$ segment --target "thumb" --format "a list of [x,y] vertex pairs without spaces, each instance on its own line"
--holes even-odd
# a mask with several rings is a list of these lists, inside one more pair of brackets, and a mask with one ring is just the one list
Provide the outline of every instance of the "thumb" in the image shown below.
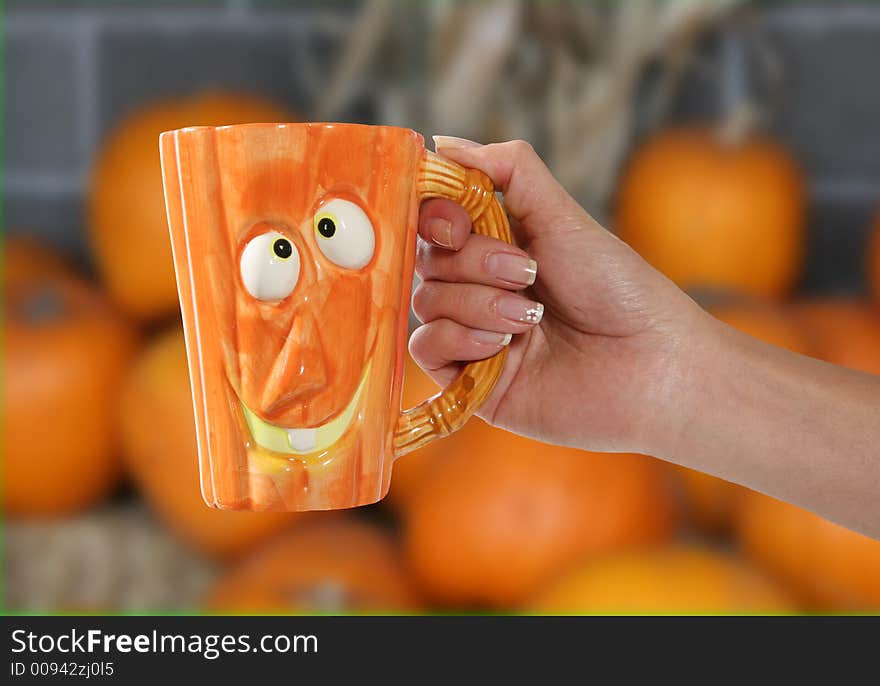
[[585,211],[561,186],[529,143],[520,140],[484,145],[463,139],[439,135],[434,138],[436,152],[464,166],[479,169],[490,177],[498,191],[503,192],[505,209],[520,225],[525,239],[533,239],[545,234],[584,228],[591,221]]

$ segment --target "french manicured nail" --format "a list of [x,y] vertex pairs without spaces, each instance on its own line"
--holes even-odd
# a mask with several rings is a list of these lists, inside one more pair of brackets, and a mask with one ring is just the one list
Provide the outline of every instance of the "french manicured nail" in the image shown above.
[[441,148],[451,149],[464,148],[470,148],[481,147],[482,144],[466,139],[457,137],[440,135],[436,135],[432,137],[435,145],[435,151],[437,151]]
[[537,261],[524,256],[503,252],[495,252],[488,255],[486,259],[486,266],[490,274],[496,278],[510,283],[522,286],[530,286],[535,283],[537,272]]
[[512,294],[499,297],[497,304],[497,311],[498,315],[508,320],[536,325],[541,321],[544,311],[544,306],[540,303],[528,300]]
[[512,333],[503,334],[489,331],[475,329],[471,331],[471,337],[477,342],[481,344],[501,346],[506,346],[512,341]]
[[426,229],[430,236],[433,243],[441,247],[449,249],[453,249],[452,234],[452,223],[447,219],[439,217],[434,217],[427,220],[425,224]]

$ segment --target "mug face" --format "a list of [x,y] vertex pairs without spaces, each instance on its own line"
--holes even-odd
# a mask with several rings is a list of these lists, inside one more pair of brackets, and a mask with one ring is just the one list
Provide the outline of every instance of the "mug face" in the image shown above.
[[188,351],[198,436],[203,495],[209,504],[222,508],[304,510],[344,508],[374,502],[387,493],[393,457],[392,440],[397,419],[417,221],[416,173],[425,150],[420,135],[406,129],[338,124],[258,124],[215,128],[199,127],[162,134],[161,149],[169,222]]

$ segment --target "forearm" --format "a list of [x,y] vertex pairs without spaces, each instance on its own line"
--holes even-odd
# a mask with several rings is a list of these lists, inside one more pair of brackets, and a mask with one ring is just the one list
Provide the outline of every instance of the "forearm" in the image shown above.
[[713,320],[699,338],[705,343],[691,353],[685,371],[681,422],[659,442],[661,457],[733,481],[802,506],[858,531],[880,538],[880,377],[847,370],[770,346]]

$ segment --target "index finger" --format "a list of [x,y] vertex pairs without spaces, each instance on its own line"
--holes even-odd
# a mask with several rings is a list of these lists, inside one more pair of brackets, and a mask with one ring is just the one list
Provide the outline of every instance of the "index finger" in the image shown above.
[[435,146],[438,153],[466,167],[473,167],[483,171],[491,178],[497,190],[503,193],[505,207],[511,217],[520,223],[526,240],[545,234],[583,228],[593,223],[586,212],[567,192],[558,182],[547,167],[529,144],[521,140],[485,145],[443,136],[434,136]]
[[419,225],[419,235],[425,240],[444,249],[456,251],[461,249],[465,244],[472,230],[472,222],[469,215],[465,209],[451,200],[439,198],[434,198],[424,202],[420,208]]

